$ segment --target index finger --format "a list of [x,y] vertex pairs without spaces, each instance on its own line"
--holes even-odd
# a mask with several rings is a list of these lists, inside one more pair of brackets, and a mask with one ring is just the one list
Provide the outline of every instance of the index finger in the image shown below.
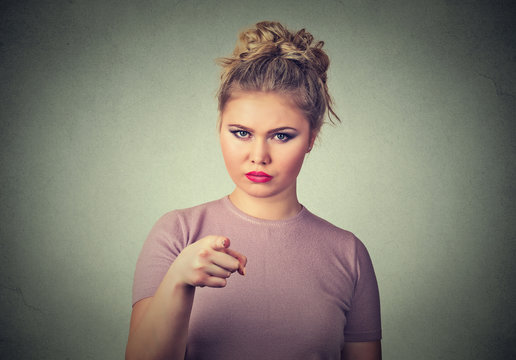
[[223,236],[213,236],[211,243],[212,250],[213,249],[219,251],[224,251],[230,244],[230,240],[227,238]]

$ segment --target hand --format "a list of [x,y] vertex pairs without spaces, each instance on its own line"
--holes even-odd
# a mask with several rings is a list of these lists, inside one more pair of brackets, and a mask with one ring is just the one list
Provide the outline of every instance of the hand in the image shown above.
[[171,268],[182,284],[193,286],[224,287],[227,283],[226,279],[230,277],[233,272],[238,271],[241,275],[245,275],[245,266],[247,262],[247,258],[243,255],[229,248],[231,242],[228,238],[221,236],[206,236],[183,249],[171,266]]

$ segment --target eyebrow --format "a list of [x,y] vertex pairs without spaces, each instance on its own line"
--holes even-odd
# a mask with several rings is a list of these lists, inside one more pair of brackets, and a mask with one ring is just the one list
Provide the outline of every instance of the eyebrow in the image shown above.
[[[275,133],[287,130],[298,132],[298,130],[294,128],[290,127],[278,127],[280,128],[275,128],[270,130],[267,132],[268,134]],[[238,124],[229,124],[226,126],[231,127],[236,127],[249,132],[253,132],[254,130],[245,126]]]

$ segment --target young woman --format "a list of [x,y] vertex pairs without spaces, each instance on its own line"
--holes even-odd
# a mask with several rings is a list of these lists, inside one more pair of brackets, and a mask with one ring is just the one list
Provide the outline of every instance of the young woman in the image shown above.
[[381,359],[381,332],[378,288],[373,268],[366,247],[351,233],[336,227],[311,213],[297,201],[296,180],[306,154],[310,152],[326,115],[335,117],[326,83],[326,74],[329,62],[320,42],[313,44],[313,36],[303,30],[293,34],[276,22],[262,22],[243,33],[232,57],[223,60],[222,83],[218,93],[220,144],[227,169],[236,186],[230,196],[191,208],[169,212],[157,222],[144,245],[137,263],[133,291],[133,308],[126,354],[126,359]]

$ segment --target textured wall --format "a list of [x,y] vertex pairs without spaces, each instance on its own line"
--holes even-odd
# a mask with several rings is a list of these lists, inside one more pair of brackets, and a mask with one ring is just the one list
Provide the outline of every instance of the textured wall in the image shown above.
[[22,359],[121,359],[128,331],[132,277],[138,250],[155,220],[166,211],[222,197],[233,189],[218,148],[215,124],[217,115],[215,99],[218,71],[213,59],[231,52],[238,30],[262,19],[278,19],[293,28],[305,27],[324,41],[332,60],[330,84],[343,125],[324,129],[321,141],[309,157],[299,179],[300,199],[311,211],[357,234],[368,247],[375,264],[381,290],[385,359],[507,359],[516,353],[514,267],[516,230],[515,185],[516,35],[514,2],[504,1],[199,1],[69,1],[2,1],[0,12],[0,168],[0,357]]

